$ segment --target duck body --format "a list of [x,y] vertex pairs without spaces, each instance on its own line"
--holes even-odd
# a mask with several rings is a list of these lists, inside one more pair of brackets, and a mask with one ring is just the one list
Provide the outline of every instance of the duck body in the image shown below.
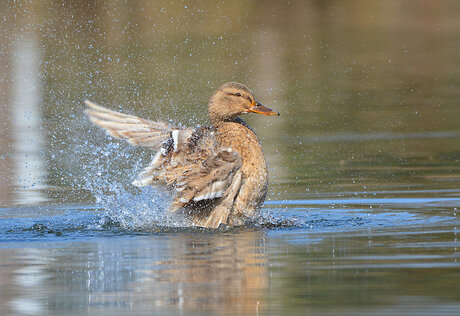
[[216,126],[218,131],[217,137],[220,146],[224,148],[232,148],[241,155],[242,163],[241,169],[242,175],[242,182],[240,190],[235,200],[233,212],[229,219],[230,224],[239,224],[244,217],[250,217],[254,215],[256,211],[263,203],[265,199],[268,187],[268,175],[267,168],[263,152],[256,134],[248,127],[244,121],[239,118],[232,122],[222,122]]
[[85,101],[89,108],[85,111],[92,122],[101,127],[105,128],[110,135],[128,140],[132,145],[148,147],[157,152],[151,163],[138,176],[133,184],[139,187],[162,183],[174,190],[174,197],[170,207],[171,212],[181,211],[197,226],[216,228],[222,224],[229,225],[241,225],[251,218],[262,205],[266,195],[268,186],[268,175],[265,159],[257,136],[238,115],[251,112],[269,115],[279,115],[278,113],[263,106],[255,100],[248,88],[239,83],[227,83],[219,88],[210,99],[208,109],[212,124],[208,127],[186,128],[177,128],[163,122],[145,120],[137,117],[112,111],[88,101]]

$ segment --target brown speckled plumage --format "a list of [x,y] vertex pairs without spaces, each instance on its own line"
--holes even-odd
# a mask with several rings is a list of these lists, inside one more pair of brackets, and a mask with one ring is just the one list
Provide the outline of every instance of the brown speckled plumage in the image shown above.
[[279,115],[278,113],[263,106],[255,100],[248,88],[241,84],[232,82],[222,85],[210,98],[208,109],[212,124],[210,127],[188,128],[178,128],[163,122],[145,120],[137,117],[116,112],[86,101],[89,108],[85,111],[93,123],[106,129],[109,134],[118,138],[127,139],[132,145],[148,147],[158,152],[150,164],[132,184],[143,187],[160,181],[176,191],[169,211],[181,210],[198,226],[217,228],[220,224],[235,225],[243,224],[245,220],[253,216],[264,200],[267,192],[267,169],[262,150],[256,135],[238,115],[252,112],[267,115]]

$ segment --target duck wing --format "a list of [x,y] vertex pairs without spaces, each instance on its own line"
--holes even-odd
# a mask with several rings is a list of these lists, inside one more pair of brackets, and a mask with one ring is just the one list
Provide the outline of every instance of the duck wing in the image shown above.
[[163,142],[169,137],[172,126],[164,122],[158,121],[152,121],[110,110],[87,100],[85,102],[88,107],[85,111],[91,122],[105,129],[109,135],[113,136],[120,139],[126,139],[131,145],[147,147],[155,150],[159,149],[162,142]]
[[170,208],[171,212],[183,208],[192,209],[199,205],[204,206],[210,205],[217,199],[221,198],[222,203],[207,217],[200,214],[192,214],[194,222],[206,227],[217,227],[221,221],[225,223],[234,199],[240,188],[242,180],[242,174],[241,170],[242,162],[241,155],[229,147],[219,147],[213,128],[208,127],[186,128],[177,128],[163,122],[152,121],[110,110],[89,101],[85,101],[88,108],[85,112],[93,123],[103,128],[114,137],[128,140],[131,145],[148,147],[157,152],[150,164],[141,172],[133,182],[135,186],[141,187],[161,182],[175,189],[176,194]]
[[[176,193],[170,208],[172,212],[184,207],[193,207],[198,204],[206,205],[207,201],[223,197],[229,194],[230,189],[242,165],[241,155],[229,147],[218,147],[212,128],[205,127],[193,128],[171,131],[172,136],[164,142],[148,167],[141,172],[133,184],[140,187],[152,184],[156,182],[161,182],[174,189]],[[234,189],[239,190],[240,183]]]

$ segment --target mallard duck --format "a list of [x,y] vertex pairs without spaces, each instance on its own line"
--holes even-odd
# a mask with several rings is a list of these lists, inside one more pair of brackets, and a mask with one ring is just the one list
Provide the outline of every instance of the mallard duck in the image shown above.
[[134,186],[142,187],[161,182],[174,190],[174,196],[169,210],[173,212],[180,210],[197,226],[216,229],[220,225],[241,225],[252,218],[263,203],[266,196],[268,184],[267,168],[263,152],[256,134],[238,115],[246,113],[257,113],[271,116],[279,114],[256,101],[250,90],[244,84],[229,82],[217,89],[211,97],[208,106],[208,113],[211,120],[211,126],[191,128],[176,127],[161,121],[152,121],[110,110],[89,101],[84,101],[88,107],[85,112],[93,123],[103,128],[114,137],[127,140],[131,145],[146,147],[156,152],[151,162],[137,177],[133,182]]

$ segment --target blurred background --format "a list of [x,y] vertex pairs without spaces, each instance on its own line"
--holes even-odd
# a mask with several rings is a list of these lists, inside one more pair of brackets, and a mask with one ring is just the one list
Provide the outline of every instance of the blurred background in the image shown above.
[[[250,87],[260,102],[281,112],[278,118],[244,116],[260,137],[269,165],[272,185],[269,198],[293,198],[299,194],[350,191],[361,192],[423,185],[441,187],[452,177],[458,182],[460,122],[459,90],[460,74],[460,4],[455,1],[330,1],[154,1],[3,1],[0,5],[0,109],[2,119],[0,123],[0,204],[5,205],[64,201],[81,202],[91,199],[91,192],[82,188],[94,175],[94,168],[84,168],[91,143],[108,143],[102,132],[93,128],[83,114],[85,99],[90,99],[113,109],[147,118],[169,120],[186,125],[207,124],[206,106],[211,93],[228,80],[242,82]],[[137,151],[134,159],[117,161],[123,171],[146,154]],[[129,183],[126,178],[135,173],[131,170],[114,173],[114,181]],[[420,180],[413,184],[414,175]],[[129,147],[119,143],[125,151]]]
[[[278,314],[351,315],[460,315],[458,216],[460,197],[460,1],[448,0],[343,1],[339,0],[135,1],[20,1],[0,1],[0,314],[15,315],[142,315],[156,313],[167,315]],[[259,226],[213,232],[180,228],[164,214],[165,193],[152,188],[138,189],[130,184],[153,154],[107,136],[83,115],[85,98],[107,107],[153,120],[160,119],[188,126],[209,124],[205,107],[213,91],[228,80],[247,84],[261,103],[282,113],[280,117],[243,116],[260,138],[269,166],[270,188]]]
[[[0,50],[1,151],[0,200],[2,205],[49,202],[61,200],[80,202],[92,197],[82,186],[95,170],[84,170],[85,142],[104,142],[102,132],[92,127],[83,115],[84,100],[89,99],[114,109],[152,119],[172,120],[186,125],[207,124],[206,105],[211,93],[224,82],[237,81],[248,85],[262,103],[281,112],[278,118],[245,116],[260,137],[270,166],[271,186],[270,197],[290,198],[296,194],[331,192],[379,190],[388,185],[410,187],[414,173],[431,180],[415,184],[442,186],[455,168],[458,181],[460,133],[459,83],[460,79],[460,34],[459,4],[455,1],[332,1],[232,1],[216,3],[212,1],[78,1],[5,1],[0,4],[1,15]],[[449,170],[439,167],[444,163],[450,166]]]

